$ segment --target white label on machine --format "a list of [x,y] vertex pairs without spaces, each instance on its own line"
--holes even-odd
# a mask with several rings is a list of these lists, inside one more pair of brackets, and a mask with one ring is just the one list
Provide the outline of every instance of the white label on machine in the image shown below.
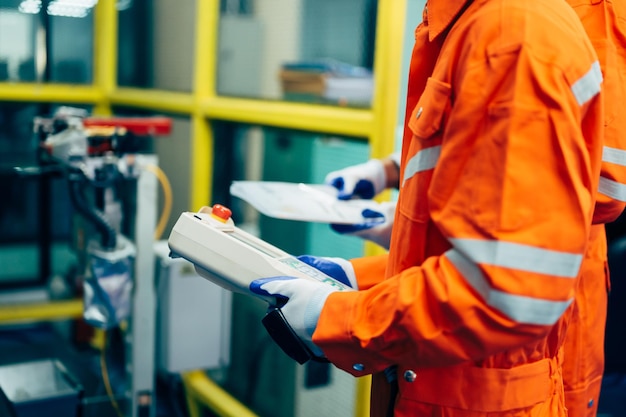
[[230,216],[230,211],[226,209],[227,213],[221,214],[222,207],[217,205],[212,208],[204,208],[198,213],[185,212],[181,214],[170,235],[168,242],[172,255],[182,257],[193,263],[198,273],[205,278],[228,290],[260,297],[272,303],[275,301],[274,297],[255,294],[249,290],[250,283],[256,279],[277,276],[290,276],[321,281],[333,286],[342,292],[353,289],[332,278],[276,247],[236,227]]

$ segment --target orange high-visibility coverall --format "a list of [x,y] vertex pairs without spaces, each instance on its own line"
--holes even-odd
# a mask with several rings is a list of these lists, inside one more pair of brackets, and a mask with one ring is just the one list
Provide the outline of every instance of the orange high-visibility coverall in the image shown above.
[[604,367],[604,339],[609,283],[606,238],[603,224],[613,221],[622,213],[626,199],[626,118],[619,116],[626,98],[626,4],[622,1],[592,0],[567,0],[579,17],[597,53],[604,78],[605,123],[603,161],[598,199],[593,219],[598,230],[594,233],[583,262],[570,323],[565,337],[563,373],[566,403],[569,417],[592,417],[596,415]]
[[478,416],[493,413],[520,416],[565,416],[560,365],[557,354],[562,343],[565,324],[561,318],[573,301],[576,280],[589,237],[601,164],[603,112],[599,97],[601,74],[595,53],[575,13],[561,0],[430,0],[424,22],[418,27],[410,74],[407,127],[402,149],[401,186],[389,255],[368,259],[369,269],[356,268],[360,287],[386,264],[386,279],[363,291],[330,294],[324,306],[312,339],[335,365],[356,376],[375,373],[372,384],[372,415],[385,415],[387,385],[381,372],[394,366],[400,388],[395,404],[395,416]]

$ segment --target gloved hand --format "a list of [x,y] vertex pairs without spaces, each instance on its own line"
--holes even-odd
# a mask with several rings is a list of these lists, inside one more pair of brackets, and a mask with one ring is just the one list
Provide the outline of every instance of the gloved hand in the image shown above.
[[308,255],[302,255],[297,257],[297,259],[313,267],[334,279],[354,289],[358,289],[356,277],[352,264],[346,259],[335,257],[320,257]]
[[370,209],[363,209],[362,216],[372,220],[364,223],[354,224],[331,224],[331,228],[338,233],[345,235],[357,236],[373,242],[381,246],[386,249],[389,249],[392,229],[394,221],[396,206],[396,202],[385,202],[380,204],[379,210],[375,211]]
[[356,198],[370,199],[384,190],[386,185],[386,175],[383,163],[377,159],[372,159],[367,162],[355,165],[339,170],[328,173],[324,180],[326,184],[331,185],[339,190],[338,199],[345,200]]
[[277,276],[275,277],[263,278],[255,280],[250,283],[249,288],[252,292],[261,295],[271,295],[282,301],[286,302],[281,308],[282,313],[290,326],[296,334],[305,344],[315,356],[323,357],[323,351],[312,342],[312,336],[314,332],[323,306],[328,296],[337,290],[334,286],[312,280],[287,276]]

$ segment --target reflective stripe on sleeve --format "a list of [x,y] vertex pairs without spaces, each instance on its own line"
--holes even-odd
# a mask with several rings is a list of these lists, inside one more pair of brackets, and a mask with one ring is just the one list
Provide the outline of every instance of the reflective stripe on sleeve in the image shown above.
[[626,151],[617,148],[613,148],[606,146],[603,147],[602,161],[607,162],[626,167]]
[[463,254],[474,263],[481,263],[495,266],[548,275],[570,278],[576,278],[578,274],[582,260],[582,254],[576,254],[545,249],[517,243],[490,240],[451,238],[450,242],[454,248]]
[[451,261],[468,282],[485,300],[487,304],[495,308],[515,321],[522,323],[541,325],[550,325],[555,323],[573,300],[555,301],[506,293],[492,288],[477,264],[484,264],[523,271],[573,279],[577,277],[583,257],[582,255],[540,248],[522,244],[509,242],[454,238],[449,240],[454,248],[446,252],[445,256]]
[[573,300],[561,301],[555,301],[510,294],[492,288],[477,265],[459,251],[455,249],[451,249],[444,254],[464,277],[468,283],[481,295],[487,304],[513,320],[520,323],[536,325],[554,325]]
[[418,153],[408,160],[404,173],[404,177],[402,187],[406,181],[419,172],[431,169],[435,167],[439,158],[441,150],[441,146],[435,146],[430,148],[422,149]]
[[[600,180],[598,191],[603,194],[618,201],[626,202],[626,185],[605,177],[601,177]],[[626,151],[617,148],[613,148],[605,146],[603,149],[602,161],[604,162],[626,167]]]
[[600,92],[601,86],[603,80],[599,62],[595,61],[592,65],[589,71],[572,85],[571,89],[579,105],[581,106]]
[[599,186],[598,191],[603,194],[615,200],[626,202],[626,185],[609,179],[604,177],[600,177]]

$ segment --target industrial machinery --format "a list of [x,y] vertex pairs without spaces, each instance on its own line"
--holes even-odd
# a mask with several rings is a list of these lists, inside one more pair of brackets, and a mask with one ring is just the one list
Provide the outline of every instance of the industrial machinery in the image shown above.
[[[28,166],[16,166],[13,173],[19,178],[52,177],[67,181],[67,187],[73,210],[72,222],[73,236],[72,248],[77,256],[76,281],[83,299],[83,321],[93,328],[105,330],[124,328],[125,378],[120,391],[114,393],[109,380],[105,381],[111,402],[118,413],[130,417],[155,415],[155,325],[156,295],[154,286],[155,268],[154,242],[166,226],[170,201],[166,200],[161,217],[157,225],[158,181],[164,186],[164,194],[171,192],[167,179],[158,167],[158,158],[152,153],[151,142],[153,136],[170,134],[172,123],[168,117],[116,117],[104,118],[90,117],[84,109],[61,107],[50,117],[36,117],[33,124],[35,138],[39,141],[37,164]],[[102,370],[102,375],[107,377],[106,366]],[[86,416],[90,413],[83,410],[82,415]],[[102,350],[106,349],[106,338]]]

